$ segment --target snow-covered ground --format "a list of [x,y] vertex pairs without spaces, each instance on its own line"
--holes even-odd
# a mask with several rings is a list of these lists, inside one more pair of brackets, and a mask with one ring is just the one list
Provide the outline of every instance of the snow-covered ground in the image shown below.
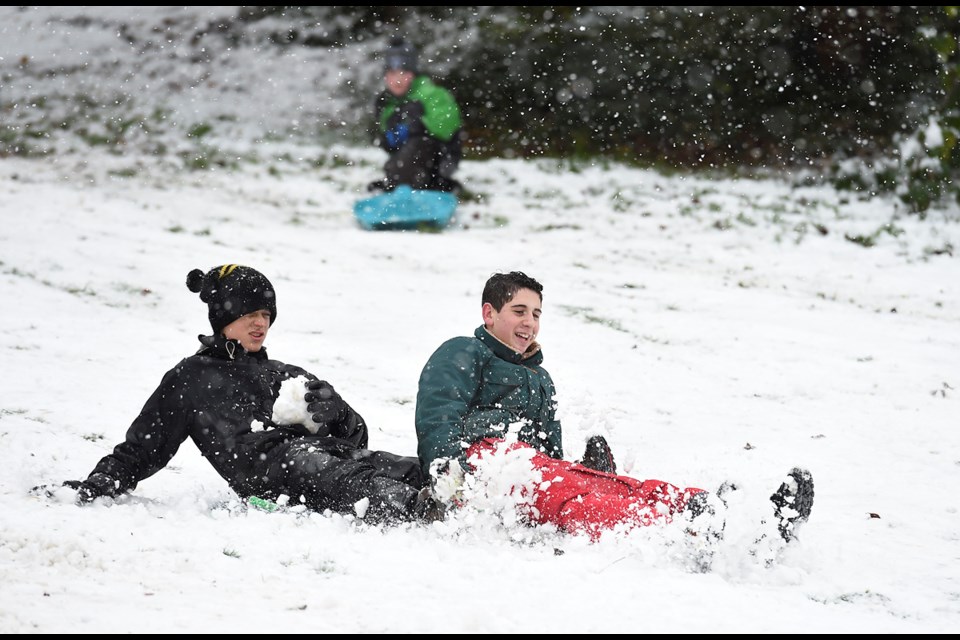
[[[922,222],[891,199],[864,200],[793,179],[747,180],[663,175],[639,169],[538,160],[465,160],[458,177],[476,197],[462,204],[454,223],[441,233],[362,231],[350,210],[383,159],[375,148],[262,137],[254,103],[233,103],[243,113],[223,154],[243,158],[232,166],[191,173],[165,155],[63,144],[41,158],[0,158],[0,292],[7,318],[0,340],[0,633],[369,632],[949,633],[960,627],[960,452],[956,405],[960,391],[959,209],[936,210]],[[32,486],[83,477],[117,443],[164,372],[197,348],[196,336],[209,330],[205,306],[183,285],[187,271],[230,262],[261,269],[278,288],[278,321],[266,344],[271,357],[303,366],[331,382],[371,426],[372,447],[414,454],[413,408],[419,370],[440,342],[479,326],[481,286],[494,271],[523,270],[545,284],[540,342],[558,389],[567,458],[577,458],[589,434],[606,435],[625,474],[714,489],[727,479],[738,484],[713,572],[696,573],[671,527],[588,540],[511,525],[508,513],[467,510],[432,526],[373,527],[343,516],[262,511],[242,505],[188,441],[169,465],[121,500],[77,508],[66,489],[47,500],[30,494]],[[769,568],[748,553],[771,493],[794,464],[812,470],[817,502],[797,541]],[[97,43],[46,34],[38,9],[0,8],[3,68],[35,41],[60,59],[93,56]],[[280,68],[243,70],[282,83]],[[302,117],[328,119],[320,108]],[[97,8],[109,16],[130,8]],[[295,100],[277,89],[276,102]],[[1,85],[5,104],[14,86]]]

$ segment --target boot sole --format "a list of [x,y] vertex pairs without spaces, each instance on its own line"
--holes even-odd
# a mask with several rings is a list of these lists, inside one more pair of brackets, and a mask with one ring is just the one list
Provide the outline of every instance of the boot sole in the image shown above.
[[814,485],[811,473],[805,469],[795,468],[788,473],[789,480],[783,483],[780,487],[770,498],[775,506],[775,516],[778,521],[778,528],[782,537],[788,542],[795,538],[797,527],[808,520],[811,512],[814,498]]

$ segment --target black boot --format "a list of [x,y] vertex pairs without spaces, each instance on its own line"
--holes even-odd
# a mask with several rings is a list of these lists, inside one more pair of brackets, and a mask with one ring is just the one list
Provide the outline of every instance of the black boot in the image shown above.
[[421,489],[387,477],[375,477],[370,480],[369,489],[369,507],[361,517],[370,524],[399,524],[405,522],[430,522],[443,519],[445,510],[441,504],[435,500],[429,487]]
[[712,495],[704,491],[691,496],[684,507],[683,516],[689,524],[687,532],[694,536],[704,535],[715,540],[722,539],[725,528],[726,504],[719,492]]
[[775,519],[781,536],[785,541],[789,542],[795,538],[797,526],[808,520],[811,511],[814,497],[814,486],[811,473],[805,469],[794,468],[788,474],[787,478],[770,498],[775,508]]
[[616,473],[616,464],[611,449],[603,436],[599,435],[595,435],[588,439],[583,457],[579,462],[581,465],[596,471],[614,474]]
[[415,518],[419,521],[426,523],[445,520],[446,510],[445,505],[434,497],[430,488],[426,487],[419,491],[413,510]]
[[461,183],[455,179],[442,176],[435,176],[430,188],[438,191],[452,193],[458,196],[462,193],[463,187]]
[[685,505],[684,510],[688,519],[693,520],[706,513],[710,515],[715,515],[715,509],[708,503],[708,493],[704,491],[692,495]]
[[372,193],[377,192],[389,192],[393,190],[396,185],[392,184],[386,179],[380,179],[372,182],[367,185],[367,190]]
[[726,505],[717,494],[712,495],[705,491],[694,494],[688,499],[681,516],[686,523],[687,543],[690,552],[689,559],[694,570],[701,573],[710,572],[714,556],[722,540],[725,527],[725,509]]

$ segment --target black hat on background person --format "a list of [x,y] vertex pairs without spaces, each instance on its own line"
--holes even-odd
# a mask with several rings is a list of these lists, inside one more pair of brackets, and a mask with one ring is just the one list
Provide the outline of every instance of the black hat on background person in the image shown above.
[[274,287],[262,273],[250,267],[233,264],[228,264],[215,267],[205,274],[198,268],[187,273],[186,286],[192,291],[200,294],[200,299],[207,304],[209,309],[208,317],[215,335],[221,333],[223,328],[245,315],[263,309],[267,310],[271,313],[270,325],[274,325],[277,315],[276,296]]
[[399,36],[394,36],[390,41],[388,48],[384,51],[384,70],[402,70],[416,73],[418,70],[418,54],[417,49],[403,38]]

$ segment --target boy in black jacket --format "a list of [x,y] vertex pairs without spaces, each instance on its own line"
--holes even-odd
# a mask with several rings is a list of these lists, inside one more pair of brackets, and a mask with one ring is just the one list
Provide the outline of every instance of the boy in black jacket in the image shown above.
[[[300,504],[317,511],[353,512],[365,498],[370,502],[359,514],[370,522],[430,521],[442,518],[442,510],[430,495],[417,458],[367,449],[368,429],[362,417],[326,382],[299,367],[269,359],[263,344],[277,317],[275,289],[263,274],[247,266],[223,265],[204,273],[195,269],[187,275],[187,287],[207,303],[212,335],[200,335],[201,348],[168,371],[112,453],[102,458],[86,480],[64,483],[77,489],[77,503],[88,503],[102,496],[114,497],[129,491],[167,465],[187,437],[240,497],[258,496],[278,501],[285,495],[292,505]],[[304,378],[304,397],[310,417],[306,424],[275,424],[272,414],[283,381],[299,377]]]

